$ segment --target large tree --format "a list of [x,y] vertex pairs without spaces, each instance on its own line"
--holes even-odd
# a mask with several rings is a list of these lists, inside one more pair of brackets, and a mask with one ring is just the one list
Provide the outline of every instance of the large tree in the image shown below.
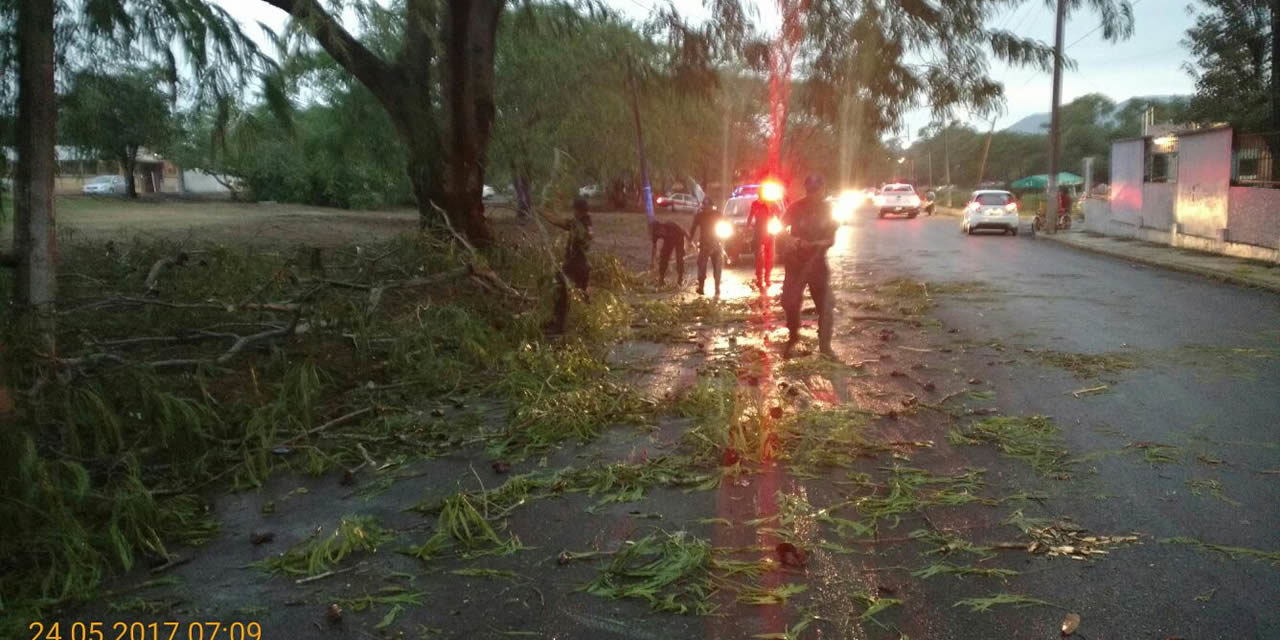
[[173,127],[168,98],[158,73],[127,69],[119,72],[85,71],[74,74],[70,84],[70,89],[63,98],[60,116],[60,138],[73,146],[94,151],[104,159],[117,161],[126,183],[129,198],[137,198],[135,170],[138,151],[145,146],[154,151],[167,145],[172,135]]
[[433,214],[433,208],[440,205],[455,224],[476,244],[487,244],[492,236],[484,217],[482,197],[486,156],[496,108],[494,96],[494,61],[497,29],[505,4],[503,0],[406,0],[394,7],[400,18],[396,25],[399,41],[392,51],[379,51],[354,36],[335,15],[315,0],[262,0],[289,13],[298,27],[305,30],[337,63],[364,85],[387,111],[400,136],[410,177],[423,225]]
[[1203,0],[1196,22],[1188,31],[1184,42],[1196,59],[1185,67],[1196,79],[1196,92],[1192,102],[1193,115],[1201,121],[1226,121],[1243,130],[1280,130],[1280,83],[1275,82],[1280,61],[1280,29],[1276,28],[1280,15],[1280,7],[1273,0]]

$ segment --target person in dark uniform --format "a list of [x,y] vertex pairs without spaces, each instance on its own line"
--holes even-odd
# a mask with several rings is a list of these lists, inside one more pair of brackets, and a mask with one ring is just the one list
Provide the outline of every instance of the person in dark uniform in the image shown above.
[[557,289],[553,312],[553,318],[548,330],[551,334],[562,334],[565,329],[569,300],[569,281],[582,292],[586,300],[590,302],[590,295],[588,291],[590,272],[587,255],[592,240],[591,223],[586,199],[580,196],[573,200],[573,217],[561,222],[547,218],[548,222],[568,232],[564,262],[557,276]]
[[650,268],[654,267],[654,260],[658,253],[658,246],[660,242],[662,246],[658,268],[658,286],[663,287],[670,259],[674,253],[678,286],[683,285],[686,233],[679,224],[672,222],[655,222],[650,225],[651,245],[651,253]]
[[771,283],[771,275],[774,257],[774,236],[768,232],[768,224],[772,216],[768,204],[758,199],[751,203],[747,219],[747,225],[753,229],[755,254],[755,281],[758,288],[763,292]]
[[721,244],[721,240],[717,235],[716,228],[718,223],[723,220],[720,211],[708,202],[702,206],[694,217],[688,235],[697,240],[699,249],[697,258],[698,280],[698,295],[705,295],[705,281],[707,273],[707,264],[710,259],[713,271],[715,296],[720,296],[721,290],[722,260],[723,250]]
[[825,187],[822,177],[814,175],[805,180],[806,196],[791,205],[787,212],[786,222],[790,225],[791,250],[785,261],[785,273],[781,296],[781,304],[785,313],[789,336],[784,351],[784,357],[789,357],[799,340],[800,314],[805,288],[808,288],[819,314],[819,347],[822,354],[835,357],[831,345],[834,301],[830,286],[830,274],[825,252],[834,244],[837,226],[825,201]]

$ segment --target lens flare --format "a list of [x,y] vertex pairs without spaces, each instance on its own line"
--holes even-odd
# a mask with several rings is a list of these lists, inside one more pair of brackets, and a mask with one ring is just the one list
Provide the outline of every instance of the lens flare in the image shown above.
[[733,235],[733,225],[727,221],[721,220],[715,224],[715,236],[723,240],[727,239]]
[[773,202],[782,200],[784,193],[784,189],[782,185],[775,181],[766,181],[761,185],[760,192],[760,196],[762,200]]
[[781,233],[783,227],[779,218],[775,217],[771,217],[767,223],[766,229],[769,234],[774,235]]

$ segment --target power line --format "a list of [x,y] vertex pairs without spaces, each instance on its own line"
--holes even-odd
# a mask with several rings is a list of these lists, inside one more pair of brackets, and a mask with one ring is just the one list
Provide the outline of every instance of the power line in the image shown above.
[[[1104,24],[1100,24],[1091,30],[1064,47],[1064,52],[1103,28]],[[1038,76],[1038,72],[1033,71],[1027,79],[1019,88],[1025,88],[1033,80]],[[1135,0],[1131,6],[1135,7],[1140,4],[1144,0]]]
[[[1065,47],[1064,50],[1068,49],[1082,41],[1105,26],[1104,22],[1099,24],[1099,25]],[[1131,6],[1135,7],[1143,1],[1141,0],[1135,0]]]

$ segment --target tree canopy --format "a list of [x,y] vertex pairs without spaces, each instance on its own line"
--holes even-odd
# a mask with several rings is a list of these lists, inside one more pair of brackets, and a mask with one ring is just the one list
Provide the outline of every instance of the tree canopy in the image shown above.
[[134,168],[139,149],[145,146],[155,150],[169,145],[173,130],[169,102],[156,71],[126,70],[121,72],[80,71],[72,77],[69,91],[63,96],[59,117],[59,137],[70,145],[96,152],[101,159],[118,161],[126,181],[129,197],[137,198]]
[[1238,129],[1249,131],[1280,130],[1280,106],[1276,100],[1275,72],[1278,34],[1273,29],[1280,8],[1268,0],[1204,0],[1195,23],[1188,31],[1184,43],[1190,50],[1195,59],[1185,67],[1195,79],[1196,92],[1191,104],[1193,117],[1204,122],[1229,122]]

